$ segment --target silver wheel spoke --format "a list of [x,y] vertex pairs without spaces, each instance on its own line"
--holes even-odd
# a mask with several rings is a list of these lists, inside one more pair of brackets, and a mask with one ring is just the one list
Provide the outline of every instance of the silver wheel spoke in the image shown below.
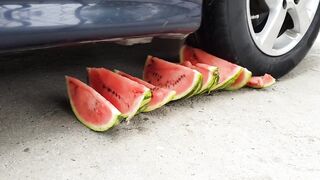
[[279,0],[265,0],[265,2],[270,9],[272,9],[282,4],[281,3]]
[[277,7],[277,8],[270,11],[270,14],[264,29],[259,33],[257,35],[262,46],[269,49],[272,49],[275,42],[278,36],[285,19],[287,11],[285,10],[280,6]]
[[298,5],[293,5],[293,6],[289,11],[289,12],[292,17],[294,24],[294,30],[297,32],[301,33],[305,33],[308,29],[311,23],[312,19],[311,15],[308,14],[308,9],[306,6],[306,0],[301,0]]

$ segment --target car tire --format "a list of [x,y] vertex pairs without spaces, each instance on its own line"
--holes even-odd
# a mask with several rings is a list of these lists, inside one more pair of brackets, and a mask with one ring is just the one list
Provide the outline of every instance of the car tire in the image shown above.
[[252,30],[250,33],[247,10],[247,0],[204,0],[202,25],[198,30],[187,38],[187,44],[200,48],[219,57],[247,68],[252,71],[254,75],[262,75],[267,72],[277,78],[278,78],[284,75],[294,68],[305,56],[313,44],[319,31],[320,23],[320,5],[318,5],[313,19],[306,32],[291,50],[283,54],[274,56],[264,53],[256,44],[252,36]]

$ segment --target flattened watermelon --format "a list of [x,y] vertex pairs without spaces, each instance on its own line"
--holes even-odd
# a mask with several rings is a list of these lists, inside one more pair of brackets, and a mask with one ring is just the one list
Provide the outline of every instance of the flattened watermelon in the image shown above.
[[248,83],[252,76],[252,72],[245,68],[244,68],[240,75],[237,79],[233,84],[226,88],[225,89],[230,91],[237,90],[243,87]]
[[109,101],[129,120],[137,113],[138,113],[140,108],[143,108],[146,104],[150,102],[151,98],[151,93],[150,89],[140,84],[104,68],[88,68],[88,73],[89,85],[95,89],[98,92]]
[[116,108],[108,101],[92,88],[87,85],[79,80],[75,78],[66,76],[66,82],[68,94],[71,106],[74,113],[78,120],[91,129],[95,131],[105,131],[112,127],[119,122],[122,118],[120,111]]
[[211,87],[217,84],[217,79],[219,78],[218,73],[218,68],[213,66],[205,65],[207,64],[197,63],[194,65],[189,61],[185,61],[181,64],[192,69],[196,70],[202,74],[202,84],[201,88],[197,93],[197,94],[201,94],[210,91]]
[[198,90],[201,85],[202,81],[202,74],[197,71],[184,66],[166,61],[149,55],[145,63],[144,74],[143,76],[145,81],[156,86],[173,90],[177,93],[172,100],[177,100],[185,97],[189,97],[193,95]]
[[155,86],[143,80],[132,76],[128,74],[118,70],[115,70],[116,73],[121,75],[134,81],[145,86],[150,89],[152,94],[151,101],[147,104],[146,108],[141,111],[144,112],[149,112],[163,106],[164,105],[171,101],[174,97],[176,93],[174,90],[172,90]]
[[248,87],[260,89],[262,88],[266,88],[272,86],[276,81],[271,75],[267,74],[263,75],[265,76],[259,76],[251,77],[251,78],[247,84]]
[[199,49],[184,45],[181,49],[180,54],[180,61],[182,62],[186,61],[190,61],[192,64],[201,63],[207,64],[213,66],[218,67],[219,74],[220,78],[219,79],[219,83],[215,86],[211,88],[211,92],[213,90],[219,89],[223,89],[230,86],[232,84],[233,84],[240,75],[242,71],[242,67],[236,65],[224,60],[207,53]]

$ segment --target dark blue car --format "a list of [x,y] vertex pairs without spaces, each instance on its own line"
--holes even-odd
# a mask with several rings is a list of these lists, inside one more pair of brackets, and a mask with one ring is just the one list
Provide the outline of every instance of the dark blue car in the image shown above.
[[256,74],[270,73],[278,78],[296,66],[304,57],[312,45],[318,33],[320,25],[320,19],[319,0],[27,0],[0,0],[0,52],[4,52],[56,46],[68,44],[101,41],[124,41],[134,43],[148,41],[151,37],[160,36],[165,36],[173,38],[186,38],[186,42],[193,46],[199,47],[211,53],[248,68]]

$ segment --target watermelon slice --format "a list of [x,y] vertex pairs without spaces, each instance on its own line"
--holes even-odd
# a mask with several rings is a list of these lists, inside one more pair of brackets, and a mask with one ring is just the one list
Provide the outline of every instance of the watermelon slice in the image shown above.
[[201,88],[197,93],[197,94],[201,94],[210,91],[211,87],[217,84],[218,74],[218,68],[213,66],[205,65],[207,64],[197,63],[194,65],[189,61],[185,61],[181,64],[192,69],[196,70],[201,73],[203,78],[202,81],[202,86],[200,86]]
[[88,77],[90,86],[94,88],[98,92],[109,101],[126,117],[128,122],[136,113],[138,113],[140,109],[143,109],[145,105],[149,103],[151,99],[151,93],[150,89],[140,84],[104,68],[88,68]]
[[236,90],[237,90],[243,87],[248,83],[252,76],[252,72],[245,68],[244,68],[242,72],[235,82],[230,86],[224,89],[231,91]]
[[119,123],[122,118],[120,111],[116,108],[108,101],[92,88],[87,85],[79,80],[72,77],[66,76],[66,82],[68,94],[71,106],[74,113],[78,120],[91,129],[95,131],[105,131],[114,126],[114,125]]
[[141,111],[144,112],[149,112],[163,106],[173,99],[176,93],[174,90],[167,89],[155,86],[149,83],[138,78],[132,76],[128,74],[118,70],[115,70],[116,73],[121,75],[134,81],[145,86],[151,90],[152,96],[151,101],[147,104],[146,108]]
[[248,87],[260,89],[262,88],[266,88],[269,87],[275,83],[276,81],[271,75],[267,74],[263,75],[265,76],[259,76],[251,77],[251,78],[247,84]]
[[202,83],[202,75],[197,71],[184,66],[166,61],[152,56],[148,56],[145,66],[144,71],[144,80],[156,86],[173,90],[177,93],[172,100],[177,100],[185,97],[189,97],[193,95],[198,90]]
[[190,47],[185,45],[186,46],[183,46],[180,52],[180,61],[182,62],[186,61],[190,61],[192,64],[201,63],[207,64],[213,66],[218,67],[219,74],[220,78],[219,79],[219,83],[215,86],[211,88],[211,92],[213,90],[219,89],[223,89],[230,86],[232,84],[233,84],[240,75],[243,69],[243,68],[239,66],[214,56],[203,51],[199,49]]

